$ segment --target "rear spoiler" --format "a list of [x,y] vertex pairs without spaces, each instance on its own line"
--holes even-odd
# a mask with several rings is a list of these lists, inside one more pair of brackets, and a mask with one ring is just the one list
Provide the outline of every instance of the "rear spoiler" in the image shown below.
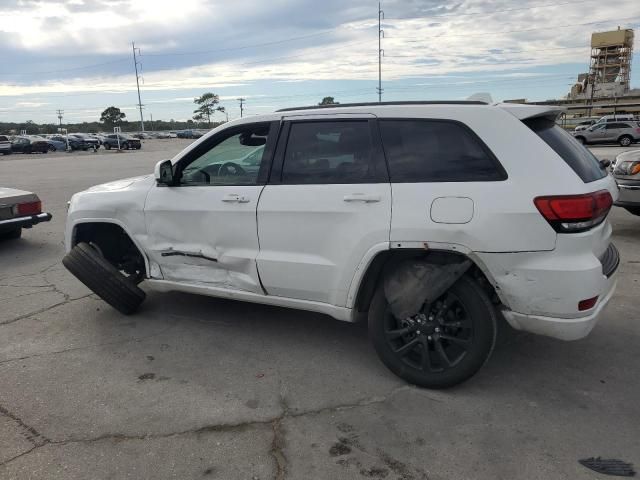
[[507,103],[500,103],[495,105],[508,112],[517,118],[521,120],[536,118],[545,118],[554,121],[567,110],[565,108],[558,106],[536,105],[517,104]]

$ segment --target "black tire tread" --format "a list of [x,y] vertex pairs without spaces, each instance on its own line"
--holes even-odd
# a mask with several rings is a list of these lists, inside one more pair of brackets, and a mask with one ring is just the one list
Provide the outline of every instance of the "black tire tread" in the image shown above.
[[133,313],[139,306],[145,298],[145,292],[119,272],[116,268],[103,258],[87,243],[79,243],[63,258],[63,265],[84,284],[106,302],[125,315]]
[[481,362],[470,366],[456,374],[451,373],[445,377],[428,379],[420,376],[413,371],[397,366],[391,353],[383,346],[383,340],[377,335],[376,326],[381,320],[387,307],[387,303],[381,283],[376,290],[369,309],[369,334],[376,352],[381,360],[393,373],[407,381],[418,386],[437,389],[451,387],[465,381],[478,372],[488,361],[496,345],[498,327],[497,326],[498,319],[496,310],[487,294],[477,282],[468,275],[464,275],[456,283],[463,283],[467,287],[472,289],[483,305],[484,309],[489,316],[488,320],[492,331],[490,347]]

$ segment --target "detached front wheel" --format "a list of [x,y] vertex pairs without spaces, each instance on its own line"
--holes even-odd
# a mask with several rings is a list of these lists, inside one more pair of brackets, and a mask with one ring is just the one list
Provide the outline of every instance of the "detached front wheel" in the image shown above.
[[87,243],[79,243],[63,258],[63,265],[84,284],[106,302],[123,314],[131,314],[136,310],[145,298],[145,293],[136,284],[133,280],[123,274],[104,258],[98,249]]
[[382,362],[395,374],[412,384],[427,388],[446,388],[461,383],[475,374],[487,361],[495,346],[497,327],[496,313],[487,295],[473,279],[464,275],[440,299],[429,305],[425,305],[417,315],[404,319],[394,317],[386,300],[382,283],[378,287],[370,306],[368,320],[370,338]]

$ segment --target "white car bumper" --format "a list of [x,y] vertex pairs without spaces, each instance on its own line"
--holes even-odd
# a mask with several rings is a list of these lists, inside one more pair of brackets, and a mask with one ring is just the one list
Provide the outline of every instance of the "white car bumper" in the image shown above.
[[608,291],[600,298],[597,304],[594,308],[587,316],[576,318],[562,318],[522,314],[506,309],[502,310],[504,317],[511,326],[516,329],[568,341],[581,339],[587,336],[594,327],[614,293],[617,282],[615,278],[610,278],[609,287]]

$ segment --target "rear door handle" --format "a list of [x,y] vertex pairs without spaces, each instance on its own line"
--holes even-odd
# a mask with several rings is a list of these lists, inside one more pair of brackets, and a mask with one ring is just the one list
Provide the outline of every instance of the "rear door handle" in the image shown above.
[[226,194],[222,199],[223,202],[232,203],[248,203],[250,202],[250,198],[248,197],[236,194]]
[[369,203],[380,202],[381,198],[379,195],[374,195],[358,193],[344,195],[343,200],[346,202],[362,202]]

